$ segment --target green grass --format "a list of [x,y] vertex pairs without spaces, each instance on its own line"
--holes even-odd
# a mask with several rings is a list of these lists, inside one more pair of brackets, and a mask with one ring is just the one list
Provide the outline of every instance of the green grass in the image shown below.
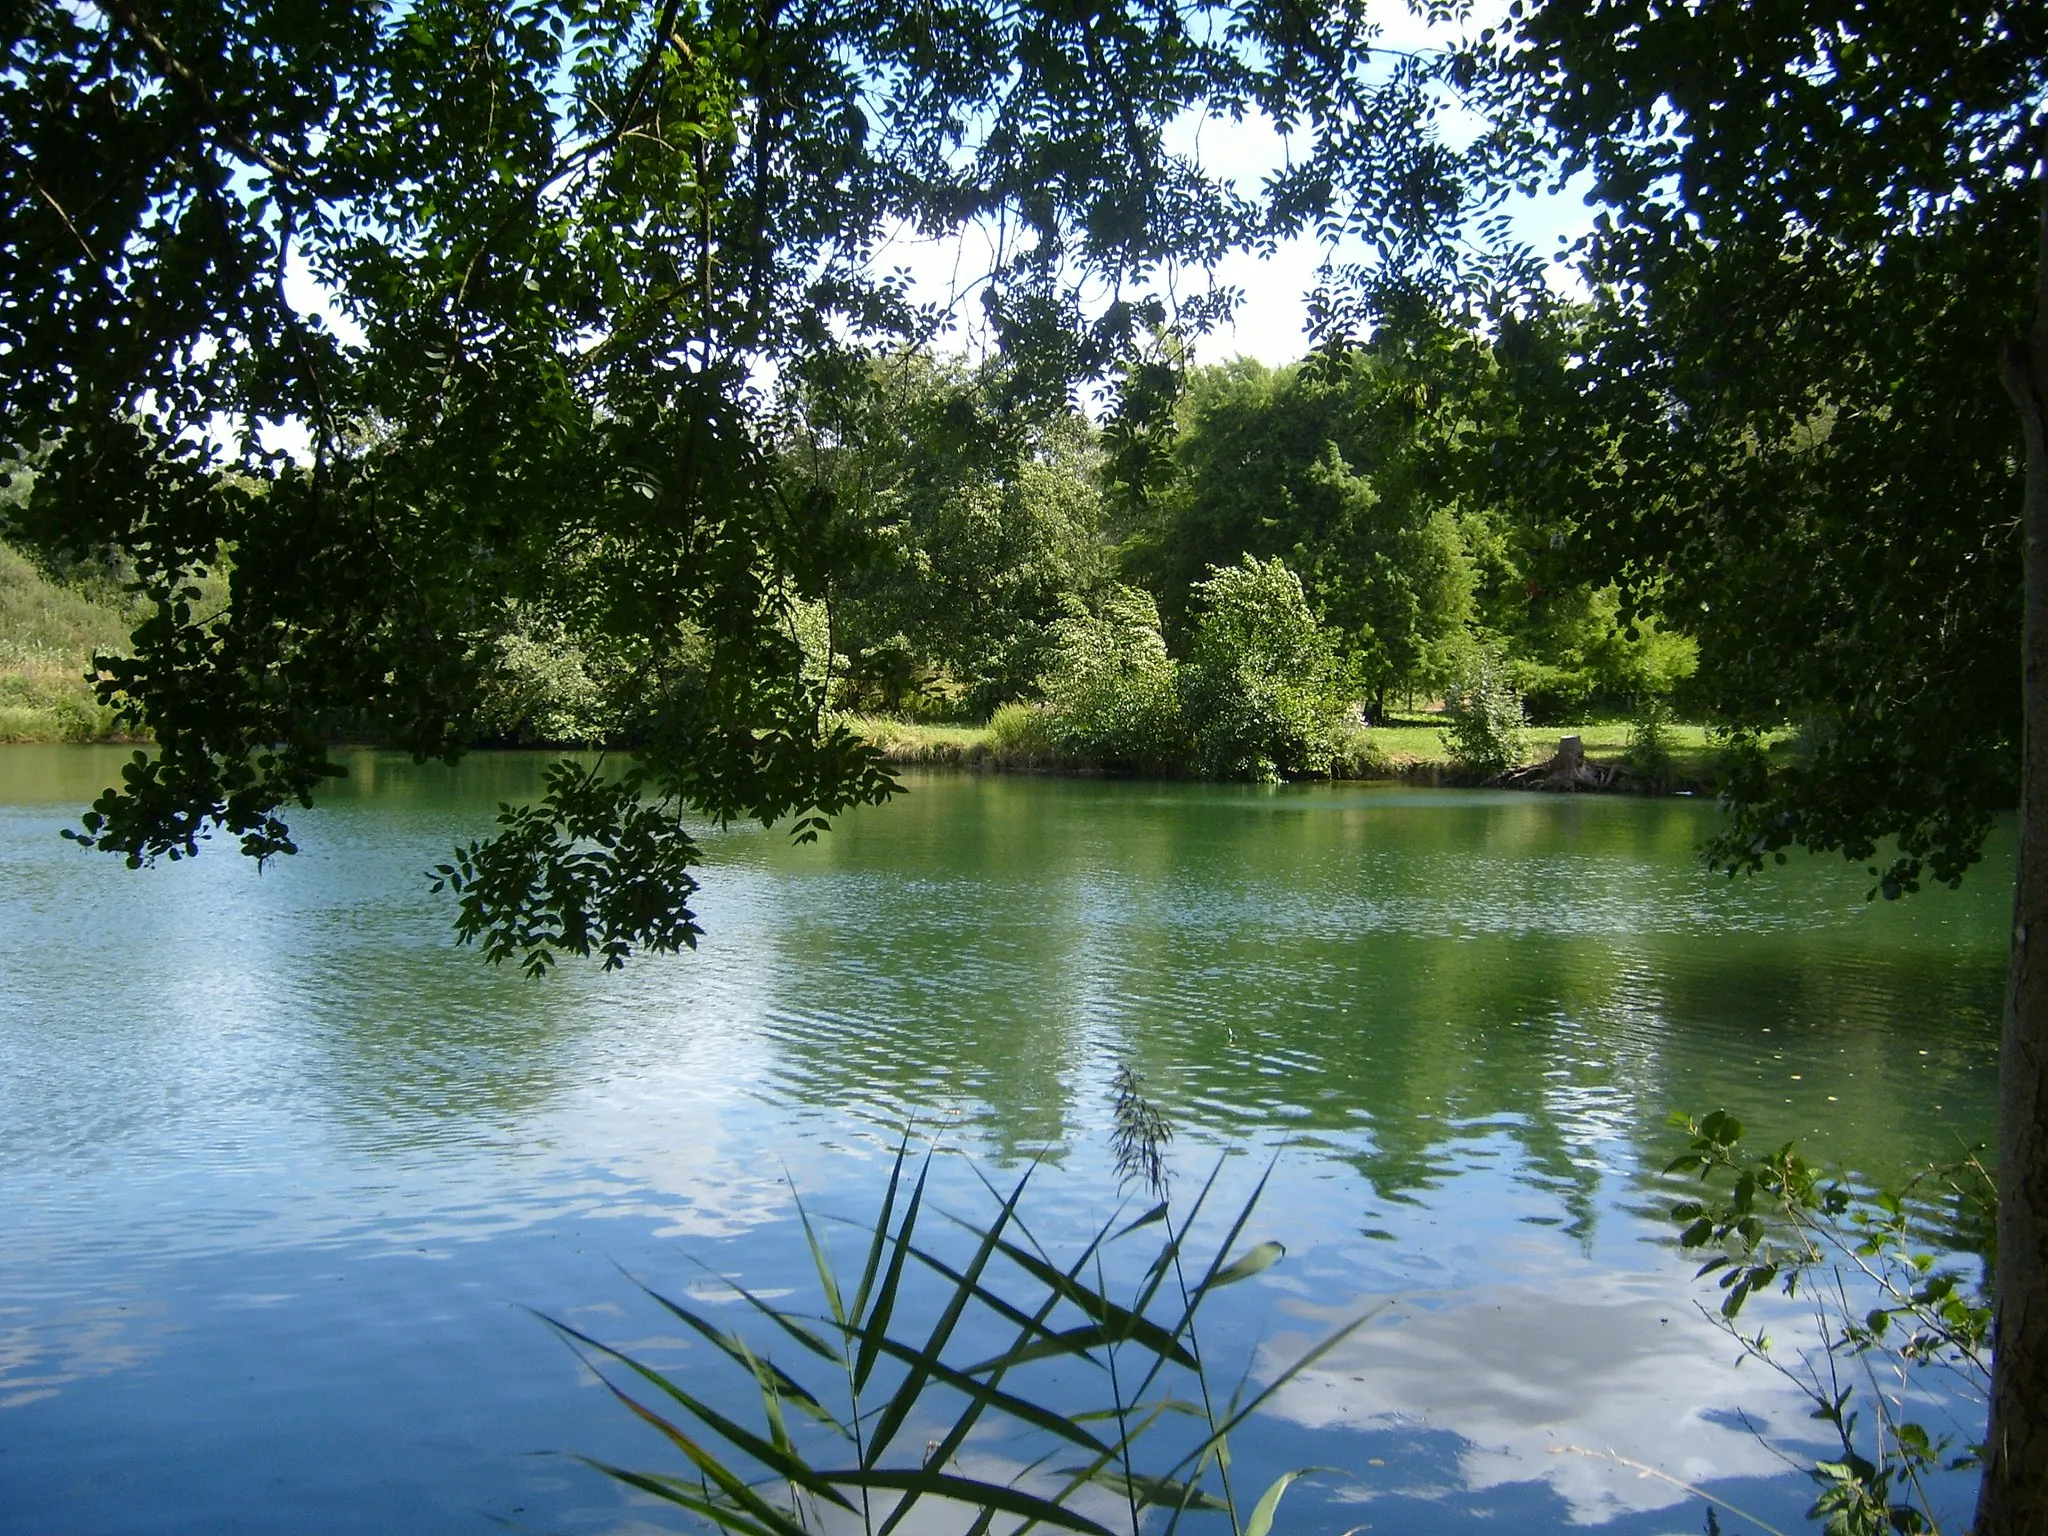
[[[1008,767],[1045,767],[1043,759],[1017,760],[997,742],[988,726],[907,721],[881,716],[843,716],[843,723],[881,749],[888,760],[897,764]],[[1439,725],[1408,718],[1394,725],[1359,729],[1340,755],[1338,777],[1373,778],[1451,768]],[[1623,758],[1632,728],[1626,720],[1577,725],[1528,727],[1524,763],[1545,762],[1555,751],[1560,736],[1580,735],[1588,756],[1599,762]],[[1719,752],[1703,725],[1669,724],[1665,729],[1676,778],[1684,783],[1712,780]]]
[[131,622],[120,609],[48,580],[27,558],[0,544],[0,743],[104,740],[111,732],[111,718],[98,704],[85,677],[93,652],[119,650],[127,643]]
[[[1560,737],[1580,735],[1587,755],[1596,759],[1620,758],[1625,752],[1632,727],[1625,721],[1590,724],[1526,727],[1524,763],[1544,762],[1554,754]],[[1396,766],[1448,764],[1438,724],[1404,723],[1368,729],[1367,735]],[[1694,760],[1711,761],[1714,751],[1704,726],[1672,724],[1665,727],[1669,748],[1682,767]]]
[[841,715],[837,721],[880,749],[887,761],[901,765],[968,766],[1011,766],[1000,752],[987,725],[909,721],[881,715]]

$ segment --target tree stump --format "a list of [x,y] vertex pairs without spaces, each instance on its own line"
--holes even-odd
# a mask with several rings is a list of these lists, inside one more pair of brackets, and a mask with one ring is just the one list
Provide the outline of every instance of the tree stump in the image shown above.
[[1586,762],[1582,738],[1576,735],[1560,737],[1557,751],[1542,770],[1545,787],[1557,790],[1597,789],[1603,787],[1602,776]]

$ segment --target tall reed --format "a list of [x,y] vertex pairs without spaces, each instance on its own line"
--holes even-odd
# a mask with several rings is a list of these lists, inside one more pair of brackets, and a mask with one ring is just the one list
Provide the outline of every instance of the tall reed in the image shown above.
[[[1230,1437],[1287,1382],[1346,1338],[1364,1317],[1326,1337],[1263,1386],[1222,1391],[1200,1349],[1198,1314],[1219,1291],[1260,1274],[1283,1255],[1277,1242],[1242,1243],[1271,1170],[1229,1218],[1215,1247],[1197,1254],[1188,1237],[1215,1199],[1220,1161],[1182,1214],[1171,1206],[1161,1150],[1170,1131],[1127,1072],[1118,1082],[1119,1167],[1151,1201],[1141,1213],[1117,1212],[1072,1253],[1058,1259],[1033,1233],[1023,1211],[1035,1166],[1004,1191],[983,1179],[994,1213],[981,1219],[935,1217],[928,1199],[932,1152],[914,1160],[908,1138],[898,1148],[857,1275],[848,1286],[802,1199],[796,1205],[816,1276],[818,1311],[766,1299],[731,1279],[719,1282],[759,1325],[752,1339],[674,1298],[648,1291],[656,1303],[711,1346],[754,1409],[735,1407],[732,1393],[664,1372],[559,1320],[549,1319],[628,1409],[663,1438],[680,1460],[671,1470],[639,1470],[590,1460],[607,1475],[741,1536],[806,1536],[828,1530],[888,1536],[920,1511],[972,1536],[1047,1527],[1099,1536],[1133,1536],[1158,1511],[1169,1534],[1190,1516],[1226,1523],[1233,1536],[1269,1536],[1282,1496],[1310,1467],[1284,1472],[1245,1507],[1231,1476]],[[1123,1295],[1111,1278],[1135,1244],[1150,1245]],[[1001,1343],[977,1351],[965,1341],[993,1334]],[[992,1468],[991,1444],[1003,1446],[1009,1464]]]

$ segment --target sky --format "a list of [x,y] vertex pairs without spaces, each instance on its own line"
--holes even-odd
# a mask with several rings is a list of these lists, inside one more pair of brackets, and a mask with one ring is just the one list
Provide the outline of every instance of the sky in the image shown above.
[[[1247,355],[1273,366],[1298,359],[1308,350],[1307,299],[1324,260],[1355,261],[1364,256],[1364,245],[1354,242],[1328,249],[1306,236],[1284,242],[1272,253],[1235,252],[1210,273],[1181,273],[1177,281],[1182,292],[1201,289],[1210,281],[1237,288],[1243,296],[1232,323],[1199,339],[1194,348],[1198,362],[1216,362]],[[1288,162],[1288,141],[1265,119],[1202,122],[1190,115],[1167,135],[1170,150],[1195,153],[1211,173],[1234,182],[1240,191],[1254,195],[1267,177]],[[921,298],[944,301],[988,267],[989,242],[985,232],[970,230],[958,238],[933,242],[903,241],[889,249],[886,261],[909,268]],[[1563,192],[1516,199],[1506,208],[1513,236],[1545,258],[1590,230],[1592,216],[1583,199],[1590,181],[1582,176]],[[1399,0],[1389,0],[1377,9],[1381,47],[1408,52],[1438,49],[1505,19],[1506,0],[1471,0],[1467,16],[1453,23],[1432,23]],[[1440,134],[1455,148],[1463,148],[1483,130],[1483,119],[1454,101],[1446,100],[1437,124]],[[1566,267],[1551,268],[1553,286],[1564,292],[1579,291],[1580,283]],[[965,347],[957,332],[953,344]]]
[[[1273,367],[1300,358],[1309,348],[1307,300],[1325,259],[1362,260],[1366,248],[1355,240],[1330,248],[1305,235],[1283,242],[1269,255],[1240,250],[1209,272],[1181,273],[1178,280],[1182,292],[1199,291],[1211,281],[1237,288],[1242,295],[1232,323],[1201,337],[1193,347],[1197,360],[1208,364],[1248,355]],[[956,238],[937,241],[904,240],[889,248],[885,261],[909,269],[921,299],[944,301],[957,294],[989,265],[987,233],[971,229]],[[1203,161],[1214,174],[1233,180],[1241,191],[1253,192],[1286,161],[1287,141],[1266,121],[1208,125],[1199,146]],[[1514,236],[1544,257],[1590,230],[1592,214],[1584,202],[1584,178],[1562,193],[1517,199],[1506,209]],[[1552,283],[1561,291],[1577,290],[1577,278],[1565,267],[1552,267]],[[1446,126],[1454,133],[1463,126],[1454,116]],[[1191,148],[1191,128],[1177,136]],[[955,332],[951,345],[964,348],[963,336]]]

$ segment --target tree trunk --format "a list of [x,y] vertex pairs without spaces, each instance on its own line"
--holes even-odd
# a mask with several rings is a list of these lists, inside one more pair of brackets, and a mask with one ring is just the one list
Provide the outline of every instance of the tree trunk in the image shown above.
[[2002,374],[2020,414],[2025,443],[2023,684],[2024,716],[2020,839],[2006,1004],[2000,1050],[1996,1181],[1999,1189],[1992,1386],[1985,1468],[1973,1536],[2048,1536],[2048,1127],[2042,1120],[2048,1109],[2048,179],[2041,186],[2042,245],[2034,317],[2028,338],[2007,347]]

